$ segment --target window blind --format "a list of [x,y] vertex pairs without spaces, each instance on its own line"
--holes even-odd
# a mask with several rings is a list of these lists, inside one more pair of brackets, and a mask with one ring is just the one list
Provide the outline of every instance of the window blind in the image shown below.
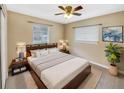
[[49,31],[48,26],[44,25],[34,24],[33,27],[33,44],[35,44],[48,43],[49,41]]
[[82,41],[87,42],[89,41],[90,42],[95,42],[99,41],[99,34],[100,26],[98,25],[94,25],[96,26],[90,26],[75,28],[74,32],[75,30],[75,40],[77,41],[84,42]]

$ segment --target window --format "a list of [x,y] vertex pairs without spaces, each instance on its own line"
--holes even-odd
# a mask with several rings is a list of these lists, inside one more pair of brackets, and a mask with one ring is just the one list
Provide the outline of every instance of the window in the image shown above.
[[89,26],[83,27],[75,28],[75,40],[79,42],[95,42],[99,41],[99,25],[94,25],[96,26]]
[[48,26],[45,25],[35,24],[33,26],[33,44],[35,44],[48,43],[49,41],[49,30]]

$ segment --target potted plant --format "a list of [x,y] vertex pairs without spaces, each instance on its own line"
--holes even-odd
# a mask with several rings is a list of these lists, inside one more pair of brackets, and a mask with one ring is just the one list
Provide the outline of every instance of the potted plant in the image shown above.
[[110,73],[111,74],[115,76],[119,75],[118,74],[117,62],[118,63],[120,63],[120,59],[121,51],[122,47],[118,46],[117,44],[109,43],[106,47],[105,51],[107,59],[110,63],[109,71]]

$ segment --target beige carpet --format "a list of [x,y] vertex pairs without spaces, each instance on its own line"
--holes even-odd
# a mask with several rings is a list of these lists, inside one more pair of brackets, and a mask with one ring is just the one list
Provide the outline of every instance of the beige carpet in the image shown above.
[[[32,77],[31,76],[29,71],[25,72],[24,73],[13,76],[10,75],[8,80],[7,81],[6,88],[9,89],[36,89],[37,87]],[[98,83],[99,80],[102,74],[102,71],[99,70],[95,68],[92,68],[92,72],[85,80],[79,87],[79,89],[94,89]]]

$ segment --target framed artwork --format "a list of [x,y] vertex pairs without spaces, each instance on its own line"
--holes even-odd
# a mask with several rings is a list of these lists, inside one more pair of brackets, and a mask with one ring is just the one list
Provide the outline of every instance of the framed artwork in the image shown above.
[[102,37],[103,41],[108,42],[117,42],[122,43],[123,41],[123,26],[112,26],[108,27],[103,27],[102,32]]

